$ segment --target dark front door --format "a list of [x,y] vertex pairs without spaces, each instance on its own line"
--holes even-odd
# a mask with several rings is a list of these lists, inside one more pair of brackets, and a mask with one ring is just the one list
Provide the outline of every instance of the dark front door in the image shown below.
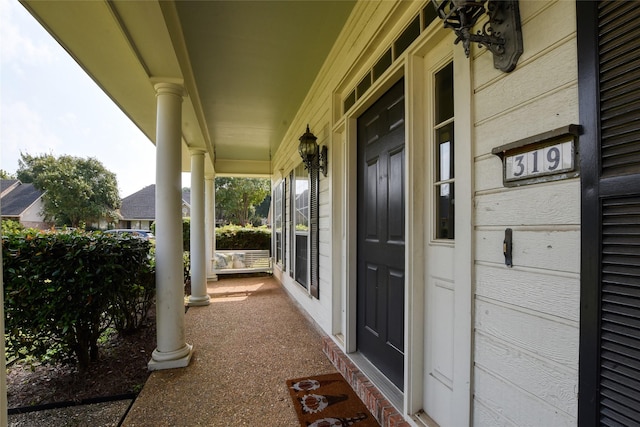
[[404,83],[400,81],[358,119],[358,217],[357,340],[358,350],[397,386],[403,390],[404,352],[404,267],[405,261],[404,152]]
[[580,120],[584,132],[580,139],[582,198],[581,322],[580,329],[580,377],[578,422],[580,426],[638,426],[640,419],[640,53],[640,39],[636,36],[640,24],[640,4],[636,2],[600,1],[596,2],[577,2],[578,18]]

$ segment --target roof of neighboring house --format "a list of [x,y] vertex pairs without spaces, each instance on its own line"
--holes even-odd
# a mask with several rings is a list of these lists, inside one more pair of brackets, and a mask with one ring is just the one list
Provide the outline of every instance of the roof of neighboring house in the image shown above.
[[183,189],[182,194],[182,198],[183,202],[190,206],[190,189]]
[[2,179],[0,183],[0,194],[2,194],[13,186],[19,183],[19,180],[15,179]]
[[34,187],[33,184],[26,184],[16,180],[2,180],[2,189],[8,188],[17,183],[18,185],[2,196],[0,203],[2,216],[9,216],[13,217],[22,215],[24,211],[32,205],[42,196],[43,192]]
[[122,199],[120,210],[120,213],[123,219],[155,219],[155,185],[150,185]]
[[[123,220],[155,220],[155,192],[156,186],[154,184],[146,187],[122,199],[120,211],[120,214]],[[190,199],[190,192],[183,191],[182,194],[183,203],[189,205]]]

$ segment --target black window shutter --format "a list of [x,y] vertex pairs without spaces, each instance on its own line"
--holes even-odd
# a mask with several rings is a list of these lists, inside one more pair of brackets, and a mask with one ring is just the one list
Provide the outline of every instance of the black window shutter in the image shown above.
[[313,297],[319,298],[319,170],[313,167],[310,171],[310,198],[309,202],[310,216],[309,232],[310,244],[310,255],[309,259],[310,265],[310,292]]
[[638,426],[640,417],[640,39],[637,32],[640,27],[640,4],[636,2],[602,1],[598,2],[578,2],[578,33],[580,112],[584,134],[580,139],[582,195],[582,245],[579,426]]
[[640,27],[640,4],[636,2],[603,2],[599,8],[599,22],[600,94],[602,177],[637,174],[640,167],[640,35],[637,31]]
[[282,252],[281,256],[282,262],[282,272],[286,271],[287,265],[286,261],[287,243],[286,245],[287,239],[288,217],[286,207],[287,186],[286,184],[287,180],[284,177],[281,184],[281,199],[282,221]]
[[640,415],[640,196],[634,197],[607,197],[602,200],[601,310],[600,376],[600,425],[639,425]]

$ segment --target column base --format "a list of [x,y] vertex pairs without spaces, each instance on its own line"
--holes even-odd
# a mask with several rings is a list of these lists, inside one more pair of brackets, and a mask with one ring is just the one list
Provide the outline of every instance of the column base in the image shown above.
[[190,295],[188,299],[187,304],[190,306],[206,306],[210,304],[210,296],[208,295],[197,297]]
[[212,281],[218,281],[218,277],[215,273],[212,275],[207,277],[207,282]]
[[150,371],[180,368],[188,366],[193,354],[193,346],[186,343],[184,347],[178,350],[170,352],[159,352],[156,347],[152,354],[152,358],[148,363],[148,370]]

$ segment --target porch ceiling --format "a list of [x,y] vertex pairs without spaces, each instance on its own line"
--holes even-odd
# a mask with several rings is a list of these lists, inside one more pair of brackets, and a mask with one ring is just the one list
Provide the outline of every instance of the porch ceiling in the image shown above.
[[276,151],[352,9],[355,1],[348,0],[328,1],[95,1],[89,2],[24,0],[24,5],[151,140],[155,142],[155,95],[152,79],[172,78],[183,81],[188,93],[183,106],[183,171],[190,170],[188,147],[205,148],[214,161],[217,174],[245,175],[270,173],[270,154]]

